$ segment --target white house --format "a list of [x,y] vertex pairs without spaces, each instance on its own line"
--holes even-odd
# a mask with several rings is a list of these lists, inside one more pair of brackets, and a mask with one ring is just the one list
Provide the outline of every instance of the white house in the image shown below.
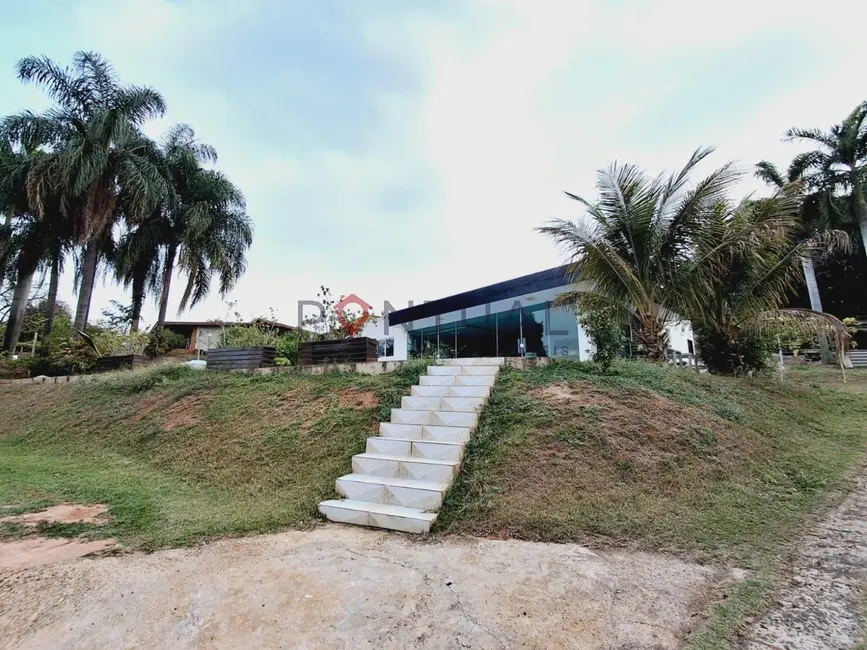
[[[552,305],[557,296],[569,291],[581,290],[581,283],[572,283],[565,265],[389,313],[364,327],[362,335],[376,338],[380,343],[380,360],[402,360],[410,357],[428,354],[444,357],[549,357],[582,360],[590,359],[594,347],[572,309]],[[688,321],[681,321],[668,328],[671,349],[686,354],[694,352],[692,330]]]

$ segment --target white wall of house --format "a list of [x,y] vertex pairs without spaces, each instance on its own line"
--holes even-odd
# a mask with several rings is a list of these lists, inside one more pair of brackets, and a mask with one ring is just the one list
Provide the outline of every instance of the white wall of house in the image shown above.
[[408,334],[402,325],[389,326],[387,335],[385,332],[386,318],[377,318],[376,321],[368,321],[362,330],[361,336],[376,339],[380,344],[380,352],[379,361],[401,361],[407,359],[408,351]]
[[586,330],[580,321],[580,317],[576,315],[578,322],[579,361],[587,361],[592,359],[592,356],[595,352],[595,346]]
[[220,347],[220,340],[222,329],[220,326],[198,326],[193,350],[199,350],[206,351],[210,348],[211,349]]
[[690,321],[684,320],[669,325],[667,329],[669,340],[669,348],[676,351],[686,354],[690,352],[689,347],[689,342],[694,340],[693,332]]

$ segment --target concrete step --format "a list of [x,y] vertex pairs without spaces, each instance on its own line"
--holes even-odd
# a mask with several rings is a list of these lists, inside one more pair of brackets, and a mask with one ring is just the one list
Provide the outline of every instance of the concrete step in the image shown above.
[[352,500],[329,500],[319,503],[319,511],[331,521],[343,523],[374,527],[405,532],[423,534],[429,531],[436,518],[436,513],[425,512],[421,509]]
[[445,492],[448,487],[446,483],[358,474],[350,474],[336,479],[336,487],[338,494],[347,499],[435,511],[441,506]]
[[471,429],[467,427],[424,425],[413,425],[382,422],[380,426],[380,436],[387,437],[420,440],[430,440],[465,443],[469,440]]
[[488,398],[492,389],[488,386],[458,386],[454,385],[428,386],[417,385],[411,387],[411,396],[420,397],[465,397]]
[[401,408],[392,409],[390,422],[380,422],[380,437],[367,438],[366,451],[352,457],[352,473],[336,479],[336,491],[343,499],[323,501],[319,507],[320,512],[332,521],[419,533],[428,532],[444,499],[445,492],[459,470],[460,462],[472,431],[478,424],[479,414],[490,395],[503,358],[485,359],[449,359],[428,367],[427,372],[401,401]]
[[459,461],[463,455],[464,449],[464,443],[432,440],[424,440],[382,437],[371,437],[367,439],[366,452],[401,457],[417,457],[438,460]]
[[497,377],[492,375],[474,376],[450,375],[427,375],[419,377],[419,384],[422,386],[486,386],[490,387],[494,385]]
[[462,367],[458,366],[427,366],[427,374],[430,376],[456,376],[462,374]]
[[448,366],[437,365],[427,367],[427,374],[431,376],[454,376],[467,375],[471,376],[490,375],[496,375],[499,370],[499,366],[494,365],[482,366],[476,366],[472,365],[466,366],[456,366],[458,365]]
[[492,358],[453,358],[440,360],[442,365],[451,366],[501,366],[505,363],[505,359],[496,357]]
[[468,397],[428,397],[404,396],[401,402],[401,408],[409,410],[451,411],[460,412],[479,412],[483,407],[485,402],[485,398]]
[[478,413],[474,412],[418,410],[404,409],[400,408],[391,410],[391,422],[399,424],[431,425],[444,426],[457,426],[474,428],[477,424],[478,418]]
[[352,463],[352,473],[395,478],[402,478],[450,484],[456,474],[458,461],[447,461],[407,456],[395,456],[373,453],[364,453],[353,456]]

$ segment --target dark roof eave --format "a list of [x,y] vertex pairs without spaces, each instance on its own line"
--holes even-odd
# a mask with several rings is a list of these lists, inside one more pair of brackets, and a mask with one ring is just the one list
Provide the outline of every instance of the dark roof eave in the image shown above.
[[568,271],[570,265],[564,265],[532,274],[439,299],[392,312],[388,316],[389,325],[393,326],[489,303],[572,283],[573,281]]

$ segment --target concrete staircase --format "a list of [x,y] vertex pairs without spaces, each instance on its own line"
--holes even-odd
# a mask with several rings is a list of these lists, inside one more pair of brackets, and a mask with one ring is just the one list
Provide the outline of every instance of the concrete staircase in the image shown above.
[[391,422],[380,422],[380,436],[368,438],[365,453],[355,455],[352,460],[352,473],[336,479],[336,490],[343,499],[322,501],[318,510],[331,521],[417,533],[427,533],[435,520],[447,489],[458,472],[465,445],[478,422],[479,415],[490,394],[503,358],[444,359],[440,365],[428,366],[427,375],[420,377],[420,384],[411,388],[411,395],[402,398],[401,408],[392,409]]

